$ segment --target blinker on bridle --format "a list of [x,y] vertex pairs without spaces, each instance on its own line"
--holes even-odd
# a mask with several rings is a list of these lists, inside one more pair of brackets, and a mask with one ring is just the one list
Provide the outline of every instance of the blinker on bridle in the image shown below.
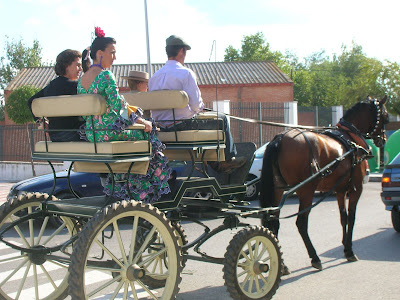
[[[373,137],[378,138],[382,138],[381,135],[377,134],[376,133],[380,124],[381,120],[381,108],[377,99],[374,99],[373,102],[376,108],[376,111],[377,115],[375,125],[371,132],[362,135],[366,139],[372,139]],[[382,131],[381,129],[382,135],[384,135],[385,131],[384,127],[382,127]],[[372,100],[368,100],[371,101],[372,103]]]

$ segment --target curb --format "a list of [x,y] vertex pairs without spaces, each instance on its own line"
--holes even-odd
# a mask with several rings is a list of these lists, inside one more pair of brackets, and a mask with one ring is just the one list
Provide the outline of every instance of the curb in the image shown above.
[[380,173],[373,173],[369,175],[369,182],[381,182],[382,174]]

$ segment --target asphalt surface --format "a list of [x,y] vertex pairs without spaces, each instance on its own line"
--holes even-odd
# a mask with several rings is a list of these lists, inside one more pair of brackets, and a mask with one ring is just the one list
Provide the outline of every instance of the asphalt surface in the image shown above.
[[15,183],[13,182],[4,182],[0,181],[0,205],[7,200],[6,199],[6,198],[8,194],[10,189]]

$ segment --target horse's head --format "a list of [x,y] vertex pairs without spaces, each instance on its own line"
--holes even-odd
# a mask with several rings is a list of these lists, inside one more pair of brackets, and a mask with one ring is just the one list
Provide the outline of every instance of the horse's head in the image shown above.
[[386,142],[385,126],[388,122],[388,114],[385,105],[387,98],[385,95],[381,100],[373,99],[368,96],[367,99],[357,104],[348,110],[345,114],[343,118],[347,122],[352,124],[356,128],[353,128],[356,134],[360,135],[368,139],[372,139],[377,147],[383,147]]
[[373,117],[367,132],[365,136],[367,138],[371,138],[376,146],[380,148],[384,146],[387,140],[385,132],[385,126],[389,121],[388,113],[385,104],[387,98],[386,94],[381,100],[373,99],[369,97],[363,102],[368,102],[371,107],[372,105],[372,115]]

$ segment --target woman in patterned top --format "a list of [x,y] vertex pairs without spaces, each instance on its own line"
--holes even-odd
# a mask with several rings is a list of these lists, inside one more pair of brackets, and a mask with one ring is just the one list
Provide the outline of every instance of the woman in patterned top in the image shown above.
[[[93,63],[80,79],[77,88],[78,94],[98,94],[103,96],[106,100],[106,111],[103,115],[94,117],[94,126],[97,131],[95,135],[96,142],[102,142],[122,140],[134,141],[139,140],[147,140],[150,134],[150,139],[152,146],[152,158],[146,175],[129,174],[129,183],[130,191],[134,200],[152,203],[160,198],[162,194],[166,194],[170,192],[168,181],[171,171],[167,164],[168,160],[162,153],[164,146],[158,139],[156,135],[156,128],[151,120],[146,120],[142,118],[142,114],[139,108],[136,113],[131,114],[128,121],[121,116],[121,110],[126,105],[124,99],[120,96],[114,75],[111,71],[105,69],[110,68],[116,58],[116,40],[110,37],[105,37],[104,32],[97,26],[94,31],[96,36],[90,48],[90,53]],[[126,183],[118,183],[119,180],[125,178],[126,174],[116,174],[116,183],[113,197],[123,199],[130,199],[126,189]],[[85,126],[85,133],[87,141],[94,142],[93,131],[91,133],[92,125],[90,117],[85,117],[86,121]],[[144,133],[142,130],[127,130],[126,127],[134,123],[143,124],[145,127]],[[109,173],[107,177],[104,192],[109,196],[111,192],[111,177]],[[88,55],[84,51],[83,56],[84,60],[88,59]],[[107,129],[107,131],[101,131],[101,129]]]

